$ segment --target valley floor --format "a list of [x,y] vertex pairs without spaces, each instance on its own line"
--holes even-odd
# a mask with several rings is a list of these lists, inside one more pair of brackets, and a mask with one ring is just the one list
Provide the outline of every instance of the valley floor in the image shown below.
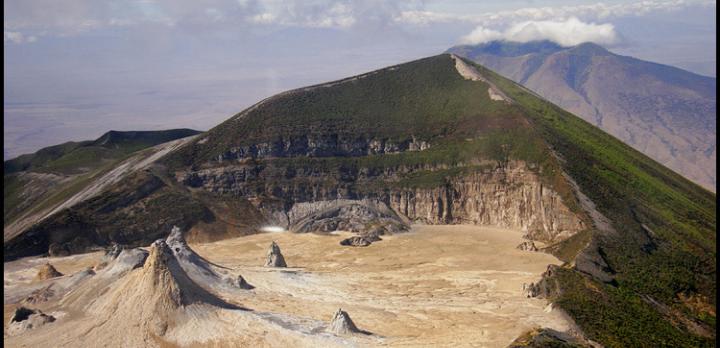
[[[415,225],[410,233],[387,236],[367,247],[342,247],[338,242],[352,234],[343,232],[330,235],[282,233],[265,233],[217,242],[190,245],[196,252],[213,263],[229,268],[232,274],[241,274],[255,289],[236,295],[223,294],[226,299],[258,313],[276,313],[278,317],[286,316],[328,322],[339,307],[345,310],[359,328],[374,334],[342,341],[360,346],[433,347],[505,347],[515,338],[531,328],[541,326],[567,332],[570,325],[561,312],[549,308],[545,300],[522,297],[522,284],[538,281],[548,264],[560,264],[559,260],[548,254],[516,250],[516,246],[523,241],[522,232],[497,228],[459,225],[451,226],[423,226]],[[15,308],[8,299],[19,288],[32,286],[35,269],[47,260],[35,258],[5,263],[5,322],[9,320],[8,312]],[[61,273],[71,274],[98,260],[99,253],[48,259]],[[285,269],[271,269],[262,267],[270,241],[277,241],[289,267]],[[260,342],[263,331],[238,331],[236,335],[248,335],[247,342]],[[23,336],[34,335],[34,331],[21,336],[5,337],[5,344],[20,346],[26,343]],[[174,343],[182,343],[203,333],[183,332],[180,336],[172,335]],[[61,318],[51,326],[71,318]]]

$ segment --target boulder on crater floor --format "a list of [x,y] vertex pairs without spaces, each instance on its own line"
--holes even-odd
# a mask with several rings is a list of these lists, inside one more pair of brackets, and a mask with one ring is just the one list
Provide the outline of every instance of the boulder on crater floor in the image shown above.
[[247,282],[242,275],[238,275],[236,279],[231,278],[227,278],[227,282],[232,285],[242,289],[249,290],[254,289],[255,287]]
[[265,267],[288,267],[278,245],[274,240],[270,246],[269,251],[268,249],[265,265]]
[[362,236],[352,236],[354,237],[347,238],[341,241],[340,240],[340,245],[346,246],[363,247],[368,246],[372,243],[369,239]]
[[534,243],[535,242],[529,241],[525,241],[517,246],[516,249],[522,250],[525,251],[530,251],[534,252],[539,250],[538,249]]
[[17,307],[8,324],[8,333],[13,334],[17,334],[31,329],[36,328],[55,321],[55,317],[43,313],[39,310],[30,309],[25,307]]
[[522,293],[524,297],[531,298],[536,297],[539,295],[540,289],[539,285],[531,282],[530,284],[526,284],[526,283],[523,284]]

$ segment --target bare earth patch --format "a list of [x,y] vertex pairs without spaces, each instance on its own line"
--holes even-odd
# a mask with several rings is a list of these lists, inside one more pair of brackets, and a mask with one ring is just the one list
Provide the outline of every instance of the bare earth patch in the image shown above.
[[[230,273],[242,275],[255,289],[217,294],[226,300],[251,310],[247,312],[227,309],[200,310],[196,303],[177,313],[175,326],[169,328],[167,335],[143,342],[152,346],[243,346],[273,346],[287,344],[295,346],[396,346],[429,347],[444,346],[505,347],[525,331],[540,326],[566,332],[570,325],[561,312],[549,309],[545,300],[523,297],[522,283],[537,282],[548,264],[560,264],[559,260],[547,254],[517,250],[516,246],[523,241],[521,231],[475,226],[414,226],[409,233],[383,237],[382,241],[363,248],[340,246],[339,242],[352,234],[343,232],[328,235],[283,233],[267,233],[216,242],[190,245],[197,253],[211,262],[229,268]],[[32,330],[30,334],[5,338],[5,343],[14,346],[37,343],[52,335],[63,338],[54,342],[67,346],[87,344],[106,335],[91,325],[92,314],[72,313],[47,326]],[[13,283],[29,286],[34,284],[29,278],[46,259],[21,260],[5,264],[5,289],[16,287]],[[367,333],[338,337],[312,329],[328,324],[339,308],[348,313],[357,327]],[[98,260],[97,253],[52,260],[61,272],[68,274]],[[288,268],[263,268],[268,246],[273,240],[280,246]],[[103,342],[117,341],[119,337],[133,335],[132,318],[125,318],[127,325],[107,334],[118,336]],[[82,339],[74,342],[72,330],[65,327],[83,327]],[[43,311],[53,312],[53,303],[42,306]],[[5,315],[14,308],[6,302]]]
[[[383,240],[364,248],[340,247],[338,242],[352,234],[344,233],[329,236],[310,234],[268,233],[219,242],[192,246],[199,254],[208,256],[212,261],[238,270],[255,288],[255,294],[242,300],[243,305],[259,310],[285,313],[328,321],[339,306],[348,312],[357,326],[385,338],[384,343],[391,346],[436,346],[469,345],[492,347],[504,347],[523,332],[535,326],[543,326],[565,331],[569,327],[563,315],[557,311],[545,312],[547,304],[544,300],[522,297],[522,283],[536,282],[548,264],[561,264],[553,255],[516,250],[516,246],[523,241],[521,231],[472,226],[413,226],[413,232],[394,236],[383,236]],[[279,244],[289,268],[294,274],[261,268],[267,247],[273,239]]]

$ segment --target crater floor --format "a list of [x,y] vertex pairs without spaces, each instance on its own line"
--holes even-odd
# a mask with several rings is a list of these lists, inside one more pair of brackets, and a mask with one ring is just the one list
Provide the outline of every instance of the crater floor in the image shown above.
[[[255,289],[238,294],[219,294],[229,300],[257,312],[280,314],[328,322],[339,307],[347,312],[358,327],[373,334],[372,338],[349,339],[359,346],[434,347],[442,346],[505,347],[525,331],[540,326],[567,332],[570,325],[562,313],[549,308],[545,300],[522,297],[522,284],[537,281],[548,264],[560,264],[559,260],[548,254],[516,250],[516,246],[523,241],[521,231],[464,225],[440,226],[426,226],[415,225],[409,233],[387,236],[367,247],[342,247],[338,242],[352,234],[339,231],[330,235],[282,233],[265,233],[211,243],[190,244],[194,250],[209,261],[229,268],[232,273],[242,275]],[[48,260],[62,273],[71,274],[98,260],[99,253],[64,258],[34,258],[5,263],[5,321],[15,306],[8,303],[8,290],[12,293],[19,288],[33,286],[35,269]],[[277,241],[288,265],[288,269],[274,269],[262,267],[270,241]],[[262,337],[249,337],[263,333],[250,331],[236,333],[249,336],[247,342],[259,342]],[[22,336],[4,342],[22,344]],[[183,336],[194,337],[192,332],[183,332]],[[224,342],[215,340],[212,344],[222,346]],[[68,316],[57,321],[73,320]],[[30,331],[23,335],[36,334]]]

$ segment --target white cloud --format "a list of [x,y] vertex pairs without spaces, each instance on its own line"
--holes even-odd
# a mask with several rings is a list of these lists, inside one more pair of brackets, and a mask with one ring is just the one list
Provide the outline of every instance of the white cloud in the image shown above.
[[27,36],[20,32],[10,31],[4,31],[4,43],[8,43],[9,42],[18,44],[21,43],[26,43],[24,42],[31,43],[37,41],[37,37],[32,35],[28,36]]
[[[125,1],[103,0],[9,0],[4,2],[5,16],[4,21],[5,31],[33,36],[72,36],[113,27],[170,27],[196,33],[206,30],[221,31],[229,26],[238,31],[253,26],[268,25],[292,27],[339,28],[380,28],[449,23],[469,23],[486,29],[478,29],[476,35],[497,35],[490,33],[523,21],[556,21],[576,17],[585,22],[607,22],[610,17],[641,15],[654,11],[672,10],[693,6],[715,6],[715,0],[645,0],[626,3],[602,3],[548,7],[530,7],[513,10],[477,13],[450,13],[427,11],[424,0],[416,0],[397,2],[381,0],[145,0]],[[16,42],[18,38],[5,38],[6,42]]]
[[395,22],[418,25],[426,25],[436,23],[463,22],[487,26],[506,25],[520,21],[543,20],[557,20],[575,17],[588,21],[604,20],[612,17],[633,16],[643,15],[656,11],[669,11],[694,6],[716,7],[716,0],[643,0],[634,2],[615,4],[608,4],[600,2],[594,4],[547,7],[531,7],[514,10],[481,13],[477,14],[465,14],[447,13],[418,10],[411,10],[403,11],[393,18]]
[[466,44],[476,44],[488,42],[498,40],[504,39],[504,34],[498,31],[490,29],[480,26],[479,26],[466,36],[461,37],[461,43]]
[[585,23],[576,18],[572,17],[564,21],[526,21],[512,25],[503,32],[498,31],[479,26],[469,34],[461,38],[461,42],[465,44],[476,44],[483,43],[495,40],[503,40],[521,42],[526,42],[538,40],[549,40],[563,46],[571,46],[586,42],[592,42],[600,44],[612,44],[617,42],[618,37],[612,24],[605,24]]

